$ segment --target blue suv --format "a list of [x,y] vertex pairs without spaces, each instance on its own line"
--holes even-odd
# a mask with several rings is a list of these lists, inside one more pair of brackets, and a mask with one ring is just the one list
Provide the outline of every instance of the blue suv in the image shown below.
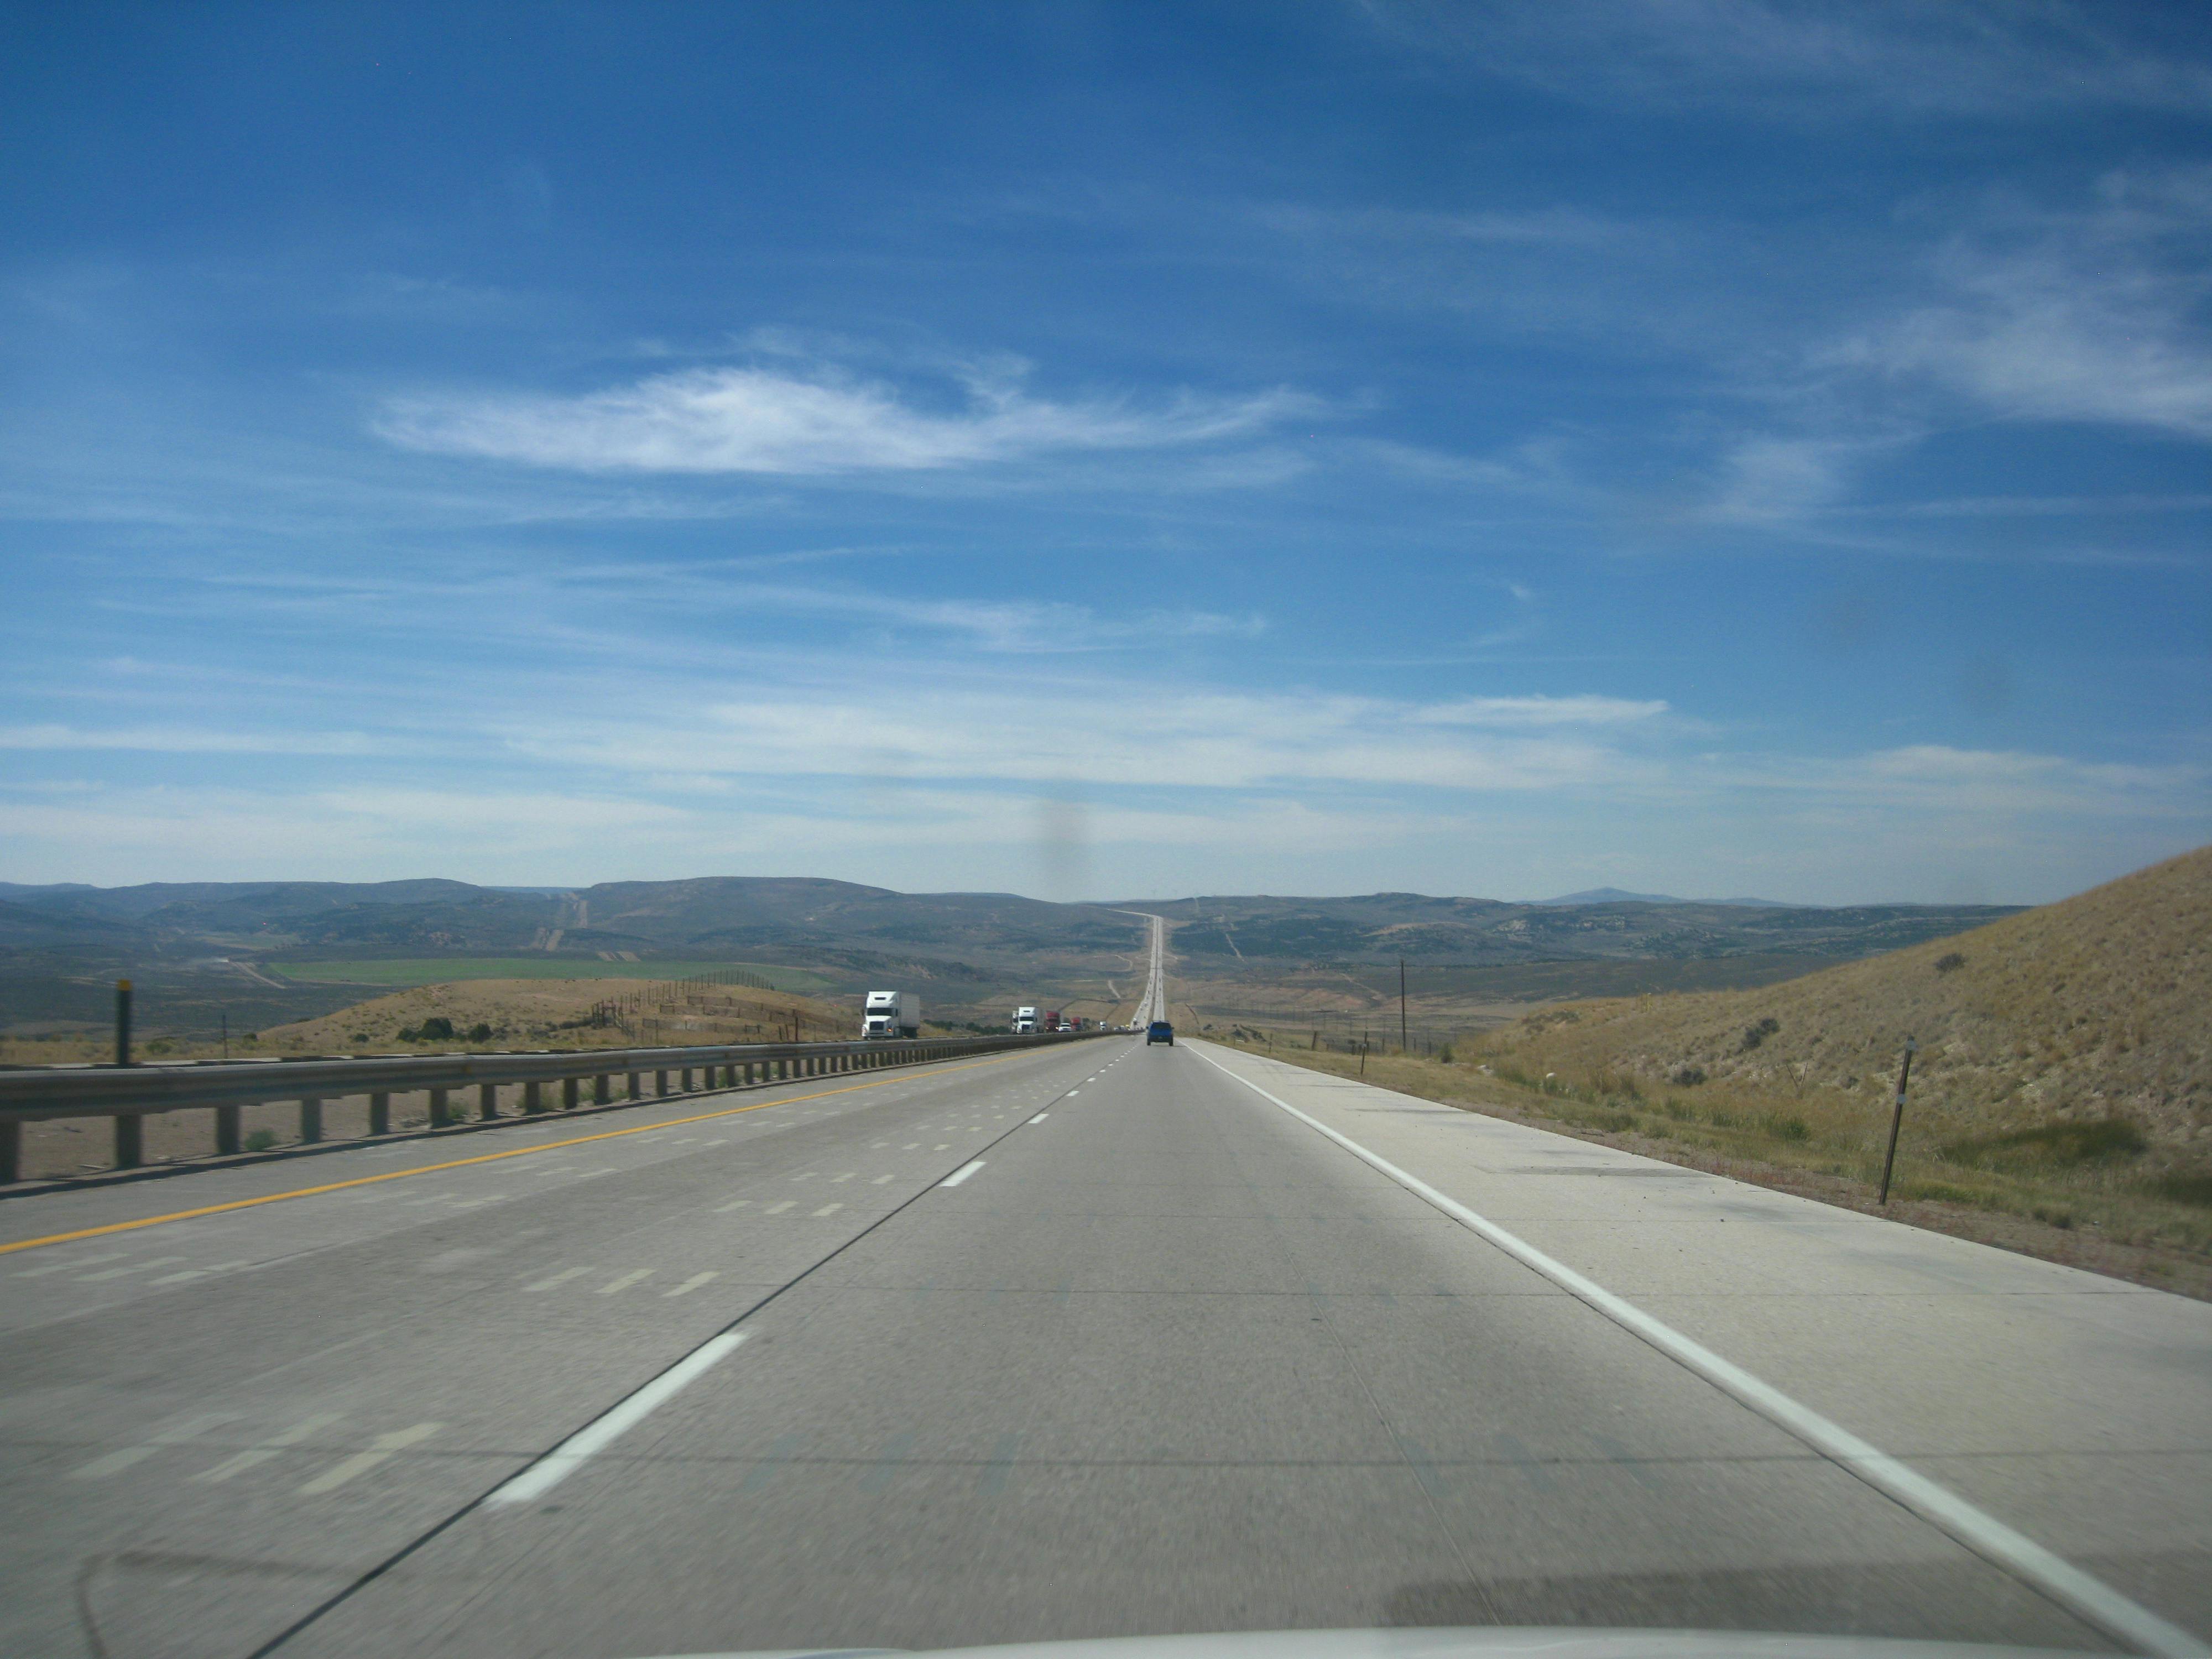
[[1175,1040],[1173,1027],[1168,1021],[1161,1020],[1150,1023],[1146,1033],[1146,1042],[1148,1046],[1154,1043],[1165,1043],[1172,1047]]

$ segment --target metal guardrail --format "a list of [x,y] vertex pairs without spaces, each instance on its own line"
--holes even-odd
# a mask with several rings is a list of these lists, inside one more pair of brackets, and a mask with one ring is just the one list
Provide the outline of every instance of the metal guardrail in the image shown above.
[[244,1060],[124,1066],[43,1067],[0,1072],[0,1184],[21,1180],[21,1125],[27,1121],[105,1116],[114,1120],[115,1168],[142,1164],[143,1116],[194,1108],[214,1111],[214,1153],[221,1157],[242,1151],[241,1112],[246,1106],[297,1101],[301,1143],[323,1141],[322,1108],[328,1100],[368,1097],[369,1137],[391,1133],[390,1100],[394,1094],[428,1093],[431,1129],[457,1124],[452,1095],[475,1088],[477,1121],[501,1117],[497,1091],[503,1085],[521,1085],[524,1116],[552,1112],[545,1085],[561,1085],[560,1110],[580,1107],[587,1079],[593,1105],[615,1103],[615,1079],[624,1079],[623,1099],[637,1101],[1083,1040],[1105,1032],[817,1043],[753,1044],[479,1054],[438,1054],[283,1060]]

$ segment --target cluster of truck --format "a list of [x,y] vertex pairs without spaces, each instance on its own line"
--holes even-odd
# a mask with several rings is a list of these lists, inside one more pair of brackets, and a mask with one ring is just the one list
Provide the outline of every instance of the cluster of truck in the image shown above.
[[[863,1039],[919,1037],[921,1019],[918,998],[909,992],[887,990],[866,993],[860,1034]],[[1017,1034],[1080,1031],[1086,1024],[1081,1018],[1064,1017],[1060,1012],[1026,1005],[1012,1011],[1012,1030]]]

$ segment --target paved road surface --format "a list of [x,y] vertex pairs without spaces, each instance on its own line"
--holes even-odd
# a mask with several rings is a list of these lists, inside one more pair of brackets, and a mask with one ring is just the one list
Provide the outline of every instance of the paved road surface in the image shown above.
[[[2212,1321],[2196,1305],[1212,1049],[1109,1038],[1044,1051],[513,1127],[459,1146],[527,1154],[0,1255],[0,1650],[10,1655],[246,1656],[281,1636],[285,1656],[611,1656],[1379,1623],[1561,1622],[1854,1631],[2103,1648],[2100,1634],[1255,1091],[1235,1071],[1672,1321],[2181,1625],[2212,1630]],[[451,1142],[376,1148],[0,1205],[0,1243],[448,1160]],[[613,1410],[628,1430],[556,1465],[544,1455]]]

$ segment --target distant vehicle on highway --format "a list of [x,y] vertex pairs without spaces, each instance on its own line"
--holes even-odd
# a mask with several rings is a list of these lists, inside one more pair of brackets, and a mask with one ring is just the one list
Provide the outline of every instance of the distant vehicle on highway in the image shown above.
[[872,991],[866,994],[861,1035],[864,1039],[898,1037],[913,1038],[919,1036],[921,1022],[918,999],[911,994],[900,991]]
[[1071,1033],[1076,1030],[1077,1027],[1074,1024],[1066,1021],[1061,1021],[1054,1028],[1057,1032],[1066,1033]]
[[1016,1034],[1034,1034],[1039,1030],[1038,1010],[1033,1006],[1023,1006],[1013,1010],[1012,1019],[1012,1030]]
[[1175,1040],[1173,1027],[1170,1022],[1164,1020],[1152,1021],[1146,1029],[1146,1042],[1148,1046],[1156,1043],[1164,1043],[1173,1047]]

